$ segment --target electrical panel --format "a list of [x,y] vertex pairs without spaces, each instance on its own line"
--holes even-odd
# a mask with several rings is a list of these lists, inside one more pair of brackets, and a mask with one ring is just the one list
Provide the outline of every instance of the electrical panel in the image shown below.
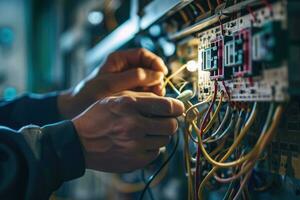
[[[300,13],[300,1],[286,0],[178,0],[162,1],[154,0],[144,3],[139,13],[141,20],[140,31],[137,36],[127,47],[142,47],[147,48],[162,57],[170,71],[165,80],[167,95],[181,100],[187,109],[180,121],[178,137],[179,143],[171,144],[169,148],[174,148],[166,159],[168,175],[163,167],[153,174],[148,177],[152,182],[157,175],[162,183],[152,189],[147,183],[139,199],[236,199],[300,199],[300,98],[300,28],[298,24]],[[159,171],[161,170],[166,179],[161,179]],[[126,175],[118,179],[119,182],[127,179]],[[144,191],[150,190],[149,194]],[[156,192],[151,194],[151,190]]]
[[[292,32],[296,27],[290,26],[287,19],[288,7],[284,2],[278,2],[272,6],[272,11],[267,7],[259,9],[250,14],[243,16],[231,21],[224,23],[206,31],[202,32],[197,35],[199,39],[199,55],[200,65],[199,76],[209,76],[210,80],[224,81],[231,95],[231,101],[284,101],[288,100],[289,96],[288,90],[290,85],[288,76],[289,60],[289,56],[287,52],[289,47],[287,32]],[[211,90],[204,92],[205,88],[214,84],[204,84],[199,80],[199,100],[203,100],[209,95]],[[286,49],[284,52],[280,49]],[[211,73],[202,73],[208,71]]]

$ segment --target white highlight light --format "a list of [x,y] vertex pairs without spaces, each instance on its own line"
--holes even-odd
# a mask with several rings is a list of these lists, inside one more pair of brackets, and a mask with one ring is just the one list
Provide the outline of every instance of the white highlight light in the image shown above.
[[98,11],[93,11],[89,13],[88,16],[88,20],[92,25],[96,25],[100,24],[103,20],[103,16],[104,17],[102,12]]
[[196,72],[198,69],[198,65],[196,61],[195,60],[191,60],[189,61],[188,61],[186,65],[187,65],[187,70],[190,72]]

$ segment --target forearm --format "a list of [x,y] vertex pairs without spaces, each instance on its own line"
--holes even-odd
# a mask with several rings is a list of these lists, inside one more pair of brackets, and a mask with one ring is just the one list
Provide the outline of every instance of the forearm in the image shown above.
[[5,128],[0,128],[0,155],[4,155],[4,159],[0,160],[1,163],[0,174],[5,175],[0,181],[0,199],[48,199],[51,193],[55,190],[64,182],[78,177],[83,175],[85,167],[83,154],[81,149],[81,145],[73,125],[71,121],[65,121],[60,123],[47,126],[41,128],[36,126],[24,127],[18,132]]
[[23,95],[11,101],[4,101],[0,103],[0,125],[6,126],[14,129],[18,129],[23,126],[30,124],[33,124],[41,126],[48,124],[57,122],[63,119],[58,108],[57,103],[57,99],[58,93],[50,93],[45,95],[29,94]]

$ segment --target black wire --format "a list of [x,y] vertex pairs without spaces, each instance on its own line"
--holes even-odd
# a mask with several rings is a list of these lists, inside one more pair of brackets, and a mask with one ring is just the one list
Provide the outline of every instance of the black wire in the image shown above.
[[178,146],[179,140],[179,136],[177,136],[174,148],[173,149],[169,156],[166,160],[156,172],[149,178],[147,183],[144,188],[139,198],[139,200],[143,200],[144,197],[146,192],[149,188],[151,184],[155,178],[161,171],[170,161],[173,156],[174,156]]
[[[141,176],[142,180],[146,185],[147,182],[145,176],[145,171],[143,168],[141,171]],[[148,194],[151,200],[155,200],[151,187],[149,187],[148,191],[147,189],[148,193]]]

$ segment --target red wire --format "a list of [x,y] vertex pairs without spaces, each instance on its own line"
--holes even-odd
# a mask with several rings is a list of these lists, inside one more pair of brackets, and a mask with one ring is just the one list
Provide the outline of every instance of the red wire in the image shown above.
[[255,15],[250,6],[247,6],[247,10],[250,14],[255,22],[257,21],[257,19]]
[[262,1],[268,8],[271,14],[272,12],[273,14],[273,10],[272,5],[267,1],[269,0],[262,0]]
[[224,29],[223,23],[221,21],[221,15],[220,17],[219,15],[218,20],[220,24],[221,30],[221,35],[223,36],[225,32]]
[[[217,94],[218,83],[219,82],[215,81],[214,88],[214,93],[212,101],[208,109],[200,126],[200,129],[199,136],[202,137],[205,126],[206,128],[208,118],[209,118],[210,113],[212,110],[214,104],[216,100]],[[200,174],[200,156],[201,150],[199,144],[197,149],[196,166],[196,171],[195,180],[196,184],[195,193],[195,199],[198,200],[198,189],[200,184],[199,180]]]

